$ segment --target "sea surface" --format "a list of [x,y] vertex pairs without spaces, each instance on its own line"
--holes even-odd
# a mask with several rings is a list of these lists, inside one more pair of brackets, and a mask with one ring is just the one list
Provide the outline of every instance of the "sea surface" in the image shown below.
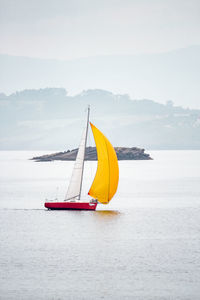
[[[108,205],[98,205],[97,211],[48,211],[43,207],[45,199],[63,199],[66,192],[74,162],[35,162],[28,159],[43,152],[36,151],[0,151],[0,299],[40,299],[132,299],[147,300],[169,299],[200,300],[200,151],[149,151],[154,160],[150,161],[119,161],[120,175],[119,187],[116,195]],[[86,162],[82,197],[86,196],[96,170],[96,162]]]

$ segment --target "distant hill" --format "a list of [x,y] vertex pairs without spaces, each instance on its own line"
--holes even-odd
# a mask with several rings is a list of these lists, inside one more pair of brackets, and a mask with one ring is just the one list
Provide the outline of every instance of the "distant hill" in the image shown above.
[[109,90],[116,94],[127,93],[133,98],[138,99],[144,98],[153,99],[158,102],[164,103],[168,100],[173,100],[177,105],[181,105],[187,107],[200,108],[200,86],[199,82],[200,74],[200,46],[194,46],[165,53],[157,54],[129,55],[117,55],[90,57],[68,61],[50,60],[12,56],[6,55],[0,55],[0,92],[11,93],[17,90],[45,88],[46,87],[64,87],[71,93],[77,94],[86,89],[98,89]]
[[[9,95],[0,94],[0,150],[6,150],[10,149],[15,150],[20,149],[57,150],[61,151],[74,148],[78,146],[86,118],[86,108],[89,103],[91,106],[91,121],[95,123],[105,134],[111,141],[114,146],[133,147],[138,147],[148,149],[200,149],[200,110],[193,110],[175,106],[169,101],[164,105],[147,99],[139,100],[131,100],[128,95],[117,95],[105,90],[87,90],[75,96],[68,96],[65,89],[53,88],[35,90],[26,90]],[[95,145],[91,143],[92,139],[91,133],[88,140],[89,147]]]

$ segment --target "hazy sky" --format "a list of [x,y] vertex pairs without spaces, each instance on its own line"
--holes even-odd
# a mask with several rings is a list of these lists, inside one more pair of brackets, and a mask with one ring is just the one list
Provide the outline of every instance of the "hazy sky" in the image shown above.
[[200,0],[54,0],[0,0],[0,53],[3,53],[22,56],[28,56],[46,58],[69,59],[96,55],[119,54],[128,54],[162,52],[174,49],[200,44]]

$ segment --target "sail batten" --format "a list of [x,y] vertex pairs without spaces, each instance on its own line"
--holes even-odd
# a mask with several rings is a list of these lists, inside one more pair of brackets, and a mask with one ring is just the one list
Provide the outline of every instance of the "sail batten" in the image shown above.
[[115,151],[113,147],[107,138],[102,134],[100,130],[95,127],[92,123],[90,123],[96,144],[98,161],[97,169],[95,177],[88,194],[96,199],[103,204],[107,204],[112,198],[116,192],[118,184],[119,175],[119,171],[117,157]]

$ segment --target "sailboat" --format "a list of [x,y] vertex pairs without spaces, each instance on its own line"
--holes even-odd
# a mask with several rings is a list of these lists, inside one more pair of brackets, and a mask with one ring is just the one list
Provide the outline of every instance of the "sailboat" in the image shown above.
[[[89,121],[90,107],[88,107],[86,127],[84,129],[74,166],[71,178],[65,198],[61,201],[55,200],[46,200],[45,207],[49,209],[72,210],[95,210],[98,203],[104,204],[108,204],[115,194],[117,190],[118,183],[119,177],[119,170],[117,156],[115,151],[109,140],[105,137],[103,133],[90,122]],[[90,123],[93,134],[96,146],[98,163],[95,177],[89,190],[88,194],[91,198],[88,200],[83,200],[81,196],[82,186],[84,171],[85,152],[87,141],[88,129]]]

